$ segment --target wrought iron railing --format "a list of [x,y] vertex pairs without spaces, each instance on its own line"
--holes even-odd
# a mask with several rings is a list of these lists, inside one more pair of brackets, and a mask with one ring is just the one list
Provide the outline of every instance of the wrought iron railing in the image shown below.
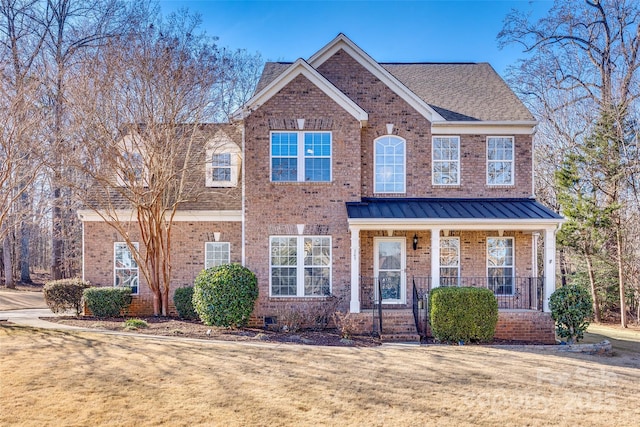
[[[542,311],[543,305],[543,285],[544,281],[542,277],[440,277],[439,286],[466,286],[486,288],[492,290],[497,300],[500,309],[521,309]],[[382,310],[382,305],[379,297],[382,293],[379,280],[373,277],[361,277],[360,288],[360,300],[362,309],[371,309]],[[419,299],[428,293],[432,287],[432,278],[428,276],[414,276],[412,280]],[[411,299],[407,303],[413,306],[416,299],[416,294],[412,292]]]

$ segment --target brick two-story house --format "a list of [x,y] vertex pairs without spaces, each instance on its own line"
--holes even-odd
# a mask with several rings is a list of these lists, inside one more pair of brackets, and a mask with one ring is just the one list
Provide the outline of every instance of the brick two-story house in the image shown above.
[[[240,261],[258,275],[260,294],[254,313],[256,321],[276,316],[288,308],[320,303],[333,294],[344,298],[340,308],[362,318],[363,327],[371,329],[376,301],[391,325],[407,324],[406,332],[416,332],[412,307],[419,311],[419,298],[432,287],[458,285],[489,287],[494,292],[501,308],[497,337],[553,342],[553,326],[548,311],[548,298],[555,288],[555,232],[563,219],[534,200],[532,140],[535,122],[529,111],[487,63],[378,63],[342,34],[305,61],[267,63],[253,98],[235,115],[242,130],[242,174],[237,181],[241,200],[226,213],[220,209],[183,222],[184,232],[177,236],[188,254],[188,262],[173,267],[179,272],[176,286],[189,281],[206,262],[208,243],[230,242],[228,260]],[[85,278],[96,283],[113,283],[118,269],[109,260],[118,258],[118,237],[108,233],[112,241],[94,239],[105,226],[84,211]],[[222,240],[208,237],[217,230],[224,231]]]

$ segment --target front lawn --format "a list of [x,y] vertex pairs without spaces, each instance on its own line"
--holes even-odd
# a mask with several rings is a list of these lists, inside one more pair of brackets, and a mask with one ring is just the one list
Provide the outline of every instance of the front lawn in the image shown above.
[[610,358],[584,355],[565,355],[548,351],[476,346],[371,347],[367,348],[277,345],[269,343],[207,342],[139,336],[116,336],[84,332],[63,332],[6,325],[0,327],[0,425],[170,425],[174,426],[209,425],[491,425],[633,425],[640,417],[640,408],[637,404],[637,381],[640,363],[632,367],[615,356]]

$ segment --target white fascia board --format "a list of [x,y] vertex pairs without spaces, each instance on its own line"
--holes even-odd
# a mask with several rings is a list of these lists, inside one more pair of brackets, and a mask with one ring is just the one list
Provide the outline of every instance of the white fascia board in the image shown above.
[[563,219],[549,219],[545,220],[535,219],[509,220],[497,219],[396,219],[392,218],[378,219],[362,219],[357,218],[348,220],[349,228],[364,230],[377,230],[381,229],[406,230],[428,230],[432,228],[445,228],[455,230],[536,230],[551,228],[556,228],[566,221]]
[[443,135],[478,134],[505,135],[512,135],[517,134],[532,135],[535,131],[536,121],[445,121],[443,122],[432,122],[432,134]]
[[[242,210],[182,210],[176,212],[173,221],[176,222],[240,222],[242,219]],[[97,212],[93,210],[78,210],[77,214],[79,219],[83,222],[99,222],[120,221],[125,222],[132,221],[136,221],[136,216],[134,210],[117,210],[109,212],[105,211]]]
[[342,33],[308,59],[308,63],[314,68],[317,68],[341,49],[342,49],[351,56],[367,70],[385,84],[395,93],[403,99],[429,121],[444,121],[445,119],[423,100],[408,88],[347,37]]
[[361,122],[361,126],[365,126],[368,120],[368,113],[365,111],[306,62],[302,59],[298,59],[281,74],[262,90],[249,100],[242,109],[234,113],[235,118],[239,119],[247,117],[253,110],[257,109],[282,89],[299,75],[303,75],[357,120]]

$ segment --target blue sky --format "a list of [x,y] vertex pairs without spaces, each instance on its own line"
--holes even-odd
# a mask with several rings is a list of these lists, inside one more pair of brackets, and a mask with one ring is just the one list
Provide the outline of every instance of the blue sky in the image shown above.
[[490,62],[500,75],[522,55],[522,49],[516,45],[499,50],[496,38],[506,15],[512,8],[531,12],[536,16],[543,16],[553,4],[551,0],[527,1],[464,0],[383,1],[267,1],[161,0],[163,14],[185,7],[202,15],[204,29],[210,35],[219,37],[219,45],[260,52],[265,60],[280,61],[293,61],[300,57],[307,58],[342,32],[379,62]]

